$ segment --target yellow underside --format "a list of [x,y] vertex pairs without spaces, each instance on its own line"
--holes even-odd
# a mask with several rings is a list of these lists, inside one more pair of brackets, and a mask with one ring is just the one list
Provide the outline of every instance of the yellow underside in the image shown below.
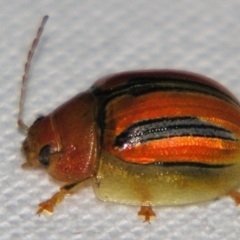
[[94,186],[95,192],[98,198],[104,201],[113,202],[122,204],[141,205],[179,205],[197,203],[203,202],[215,199],[225,195],[231,190],[240,187],[240,164],[237,164],[221,168],[206,168],[200,167],[178,166],[165,167],[157,164],[144,165],[128,163],[123,161],[104,152],[100,159],[96,178],[94,180]]

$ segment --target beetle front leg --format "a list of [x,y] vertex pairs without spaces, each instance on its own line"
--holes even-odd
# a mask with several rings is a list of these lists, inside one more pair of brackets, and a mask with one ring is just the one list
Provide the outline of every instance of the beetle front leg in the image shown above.
[[43,202],[38,205],[39,208],[37,212],[35,213],[39,215],[44,211],[51,213],[53,213],[54,209],[54,208],[58,203],[62,202],[65,196],[72,193],[82,181],[80,182],[78,182],[66,185],[60,188],[60,191],[56,193],[49,199]]

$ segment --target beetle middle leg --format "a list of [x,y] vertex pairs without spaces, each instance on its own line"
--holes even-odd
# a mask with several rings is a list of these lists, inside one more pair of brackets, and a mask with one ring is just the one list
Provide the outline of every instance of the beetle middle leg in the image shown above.
[[151,218],[155,218],[156,216],[155,212],[153,211],[151,206],[141,206],[141,208],[139,212],[138,211],[138,216],[140,217],[144,217],[145,221],[144,219],[144,222],[148,222],[150,223]]

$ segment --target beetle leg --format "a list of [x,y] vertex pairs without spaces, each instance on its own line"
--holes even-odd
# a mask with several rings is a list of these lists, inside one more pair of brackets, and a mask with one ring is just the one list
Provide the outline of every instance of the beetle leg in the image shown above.
[[58,203],[62,202],[65,196],[72,193],[74,190],[74,188],[78,186],[82,181],[78,182],[66,185],[60,188],[60,191],[56,193],[49,199],[39,204],[38,207],[39,208],[37,212],[35,213],[39,215],[44,211],[51,213],[53,213],[54,209],[54,208]]
[[156,215],[152,209],[152,207],[150,206],[141,206],[141,208],[139,212],[138,211],[138,215],[139,217],[143,217],[145,218],[144,222],[148,222],[150,223],[151,218],[155,218],[156,216]]
[[235,202],[239,207],[240,204],[240,193],[238,192],[239,191],[233,190],[228,193],[228,194]]

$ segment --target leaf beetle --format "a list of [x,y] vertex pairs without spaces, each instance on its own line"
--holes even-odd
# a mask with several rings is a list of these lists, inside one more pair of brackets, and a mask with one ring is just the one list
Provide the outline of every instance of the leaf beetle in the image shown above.
[[157,70],[135,71],[114,74],[100,79],[88,90],[79,94],[46,116],[38,118],[29,128],[24,122],[22,116],[26,87],[31,60],[47,20],[49,16],[45,16],[31,47],[25,67],[25,73],[23,77],[18,120],[18,126],[27,132],[27,136],[22,145],[22,151],[26,159],[22,167],[36,167],[41,166],[55,179],[67,184],[48,200],[39,204],[38,215],[44,211],[52,212],[55,205],[63,200],[66,194],[72,193],[83,181],[91,180],[97,197],[103,201],[140,206],[139,216],[143,216],[148,223],[155,214],[151,206],[184,205],[209,201],[227,195],[231,196],[239,205],[240,195],[237,191],[240,185],[240,103],[228,90],[210,78],[189,72],[173,70]]

